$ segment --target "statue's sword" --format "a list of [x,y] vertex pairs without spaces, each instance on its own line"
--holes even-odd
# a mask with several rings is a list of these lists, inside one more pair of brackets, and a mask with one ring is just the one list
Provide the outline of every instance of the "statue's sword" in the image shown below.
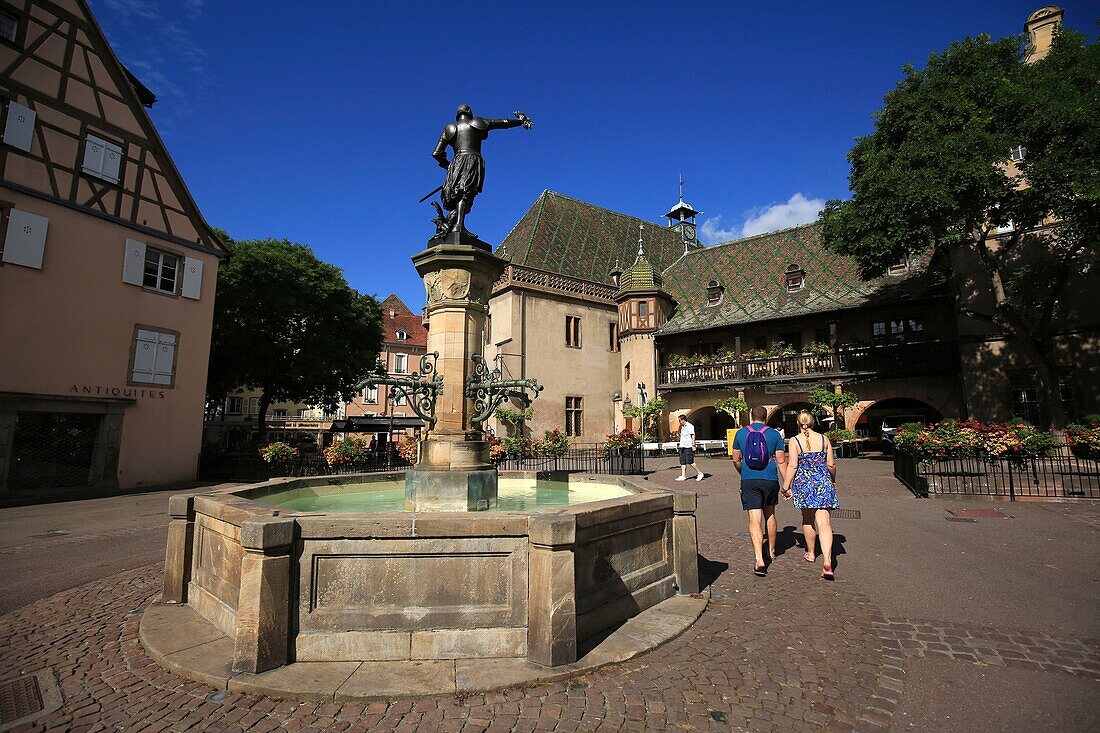
[[418,203],[422,203],[431,197],[435,194],[443,189],[444,184],[441,184],[438,186],[420,199],[419,199]]

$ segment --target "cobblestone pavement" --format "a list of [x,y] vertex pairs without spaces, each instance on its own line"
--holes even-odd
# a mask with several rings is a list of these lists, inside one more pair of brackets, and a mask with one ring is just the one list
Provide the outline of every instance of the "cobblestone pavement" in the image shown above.
[[[835,584],[820,581],[820,567],[804,563],[788,532],[780,540],[781,554],[765,580],[752,577],[734,479],[718,477],[687,487],[701,491],[699,511],[701,569],[714,597],[701,619],[679,638],[638,658],[565,681],[478,695],[367,703],[297,703],[230,693],[222,700],[207,700],[214,690],[167,673],[147,657],[136,638],[141,611],[159,592],[161,565],[153,562],[43,599],[0,618],[0,679],[49,667],[59,679],[65,698],[61,709],[18,730],[272,731],[369,730],[416,731],[609,731],[692,730],[871,731],[888,729],[905,691],[906,665],[916,657],[949,657],[963,663],[1027,667],[1100,680],[1100,643],[1093,640],[887,616],[845,578],[841,561]],[[654,474],[653,481],[671,486],[672,471]],[[854,523],[843,528],[854,536]]]

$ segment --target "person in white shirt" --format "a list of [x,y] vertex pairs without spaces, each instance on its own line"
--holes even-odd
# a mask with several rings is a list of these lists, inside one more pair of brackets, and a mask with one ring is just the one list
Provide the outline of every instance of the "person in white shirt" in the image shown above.
[[679,440],[679,459],[681,471],[681,475],[674,480],[679,481],[687,481],[687,467],[689,466],[697,472],[696,481],[701,481],[704,477],[704,473],[696,467],[695,460],[696,435],[694,425],[689,423],[684,415],[680,415],[678,419],[680,427]]

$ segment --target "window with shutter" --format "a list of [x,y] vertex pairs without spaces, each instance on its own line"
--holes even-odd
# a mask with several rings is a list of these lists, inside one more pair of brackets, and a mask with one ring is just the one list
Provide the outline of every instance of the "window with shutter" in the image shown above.
[[131,383],[140,384],[154,384],[169,387],[174,386],[176,351],[178,344],[178,333],[154,330],[146,327],[135,327],[133,355],[131,370]]
[[165,293],[176,294],[181,258],[176,255],[147,247],[146,249],[142,283],[143,287]]
[[5,10],[0,10],[0,39],[12,43],[16,42],[19,23],[19,17]]
[[408,366],[408,355],[399,353],[394,355],[394,373],[399,374],[406,374]]
[[239,397],[229,397],[227,400],[226,414],[233,415],[241,415],[243,408],[243,398]]
[[103,139],[94,134],[88,133],[85,143],[84,157],[82,167],[83,172],[98,178],[114,183],[118,183],[122,156],[121,146]]
[[201,296],[201,287],[203,268],[203,264],[201,260],[189,257],[183,258],[183,278],[182,282],[181,295],[185,298],[198,300]]
[[36,112],[25,106],[13,101],[8,101],[6,105],[6,112],[3,129],[3,142],[8,145],[29,152],[32,146],[36,119]]
[[45,242],[48,226],[48,219],[32,213],[11,208],[7,213],[7,225],[3,243],[3,249],[0,258],[3,262],[38,269],[42,268]]

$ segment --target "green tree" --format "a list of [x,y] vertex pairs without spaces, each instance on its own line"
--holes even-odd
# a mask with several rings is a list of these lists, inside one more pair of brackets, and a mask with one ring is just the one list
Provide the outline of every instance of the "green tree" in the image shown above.
[[843,410],[856,406],[859,401],[857,396],[850,392],[843,392],[838,393],[833,390],[819,387],[809,392],[808,399],[813,405],[823,409],[827,409],[831,412],[834,419],[833,428],[838,429],[843,428]]
[[740,414],[743,412],[748,412],[748,406],[747,401],[743,398],[734,396],[720,399],[715,402],[714,406],[716,410],[724,413],[734,418],[736,422],[740,423]]
[[332,407],[352,397],[357,383],[377,362],[382,337],[380,308],[374,297],[362,296],[349,287],[339,268],[318,260],[308,246],[275,239],[233,241],[225,235],[230,255],[218,273],[207,397],[217,402],[229,391],[242,388],[263,390],[259,401],[258,440],[266,443],[266,413],[271,402],[291,401]]
[[[1096,267],[1100,237],[1100,169],[1100,44],[1086,42],[1084,36],[1064,30],[1056,34],[1050,54],[1036,63],[1026,63],[1021,37],[991,40],[987,35],[958,41],[943,53],[934,53],[923,70],[905,67],[905,78],[885,98],[885,105],[875,116],[875,132],[858,140],[849,154],[851,199],[829,202],[823,213],[825,242],[836,251],[855,258],[864,277],[877,276],[907,255],[925,255],[948,276],[956,292],[961,315],[1008,334],[1036,372],[1054,428],[1061,429],[1066,422],[1058,392],[1055,338],[1059,307],[1071,279]],[[1010,152],[1019,145],[1025,152],[1017,177],[1009,174]],[[1010,222],[1015,226],[1011,233],[996,235]]]
[[668,404],[664,398],[656,398],[648,401],[644,406],[634,405],[624,411],[624,416],[632,418],[641,418],[643,439],[650,439],[659,440],[659,420]]

